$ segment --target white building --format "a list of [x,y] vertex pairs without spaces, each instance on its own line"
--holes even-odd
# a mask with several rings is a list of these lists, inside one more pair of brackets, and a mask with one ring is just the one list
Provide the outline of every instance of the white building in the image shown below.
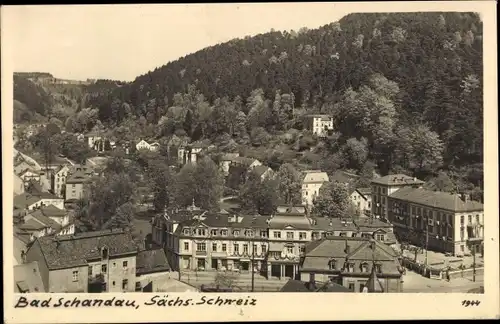
[[325,182],[329,182],[329,178],[326,172],[323,172],[319,170],[310,170],[305,172],[304,178],[302,184],[302,203],[307,206],[312,206],[314,200],[317,196],[321,187]]
[[312,131],[314,135],[321,136],[326,136],[329,130],[333,130],[333,117],[329,115],[323,114],[316,115],[306,115],[306,128]]

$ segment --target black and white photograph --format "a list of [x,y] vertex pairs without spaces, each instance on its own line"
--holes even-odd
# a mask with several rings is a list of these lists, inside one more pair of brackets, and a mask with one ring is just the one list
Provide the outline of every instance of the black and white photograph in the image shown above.
[[[495,6],[453,5],[452,0],[440,10],[411,9],[412,2],[372,3],[373,11],[363,12],[364,3],[293,3],[12,6],[2,7],[2,71],[8,58],[9,74],[2,74],[2,93],[12,93],[12,102],[2,104],[2,116],[10,109],[8,124],[2,117],[3,177],[12,180],[4,189],[4,242],[11,241],[4,250],[4,262],[12,272],[12,283],[3,278],[16,312],[44,302],[52,308],[67,307],[83,315],[86,307],[109,313],[116,306],[143,313],[194,305],[181,311],[195,313],[214,306],[231,307],[241,320],[258,303],[273,313],[272,302],[293,293],[312,293],[292,308],[306,307],[319,293],[325,304],[357,294],[393,295],[395,306],[407,310],[412,296],[427,294],[435,304],[461,293],[454,307],[467,309],[469,316],[499,316],[498,306],[488,309],[485,293],[498,305],[498,187],[496,68],[486,67],[486,50],[496,52],[496,31],[486,30],[484,11]],[[350,304],[351,320],[366,306]],[[453,309],[434,310],[436,317],[450,315]],[[4,33],[8,33],[9,45],[4,54]],[[286,302],[273,311],[287,312]],[[412,314],[427,312],[419,306]],[[401,11],[386,11],[397,4]],[[130,299],[119,306],[118,299]]]

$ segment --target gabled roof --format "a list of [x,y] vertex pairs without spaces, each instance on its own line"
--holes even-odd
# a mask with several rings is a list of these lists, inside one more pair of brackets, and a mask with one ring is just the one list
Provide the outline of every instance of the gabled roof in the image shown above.
[[36,203],[42,199],[40,196],[36,195],[36,196],[26,192],[21,194],[14,197],[14,207],[21,209],[25,209],[28,206],[30,206]]
[[84,173],[79,171],[72,174],[67,178],[66,183],[67,184],[72,184],[85,183],[90,182],[91,178],[90,175]]
[[481,203],[476,201],[464,201],[456,195],[444,192],[427,190],[422,188],[411,188],[409,187],[400,189],[390,196],[391,199],[397,199],[405,201],[430,207],[438,208],[455,212],[483,211],[485,206]]
[[26,263],[14,266],[14,292],[18,293],[23,292],[28,292],[33,293],[37,292],[42,293],[46,291],[41,276],[38,264],[38,262],[34,262]]
[[366,199],[371,198],[371,188],[357,188],[356,191],[362,196],[366,198]]
[[412,177],[402,174],[391,174],[393,175],[389,175],[373,179],[372,179],[371,183],[376,184],[392,186],[416,185],[418,185],[424,184],[424,182],[416,178]]
[[260,165],[253,168],[253,172],[254,172],[260,177],[262,177],[266,172],[270,170],[273,171],[267,166],[264,165]]
[[44,215],[40,210],[37,210],[26,216],[29,220],[30,217],[45,227],[49,227],[55,230],[56,231],[60,230],[62,226],[61,225],[50,218]]
[[89,260],[96,260],[101,258],[101,248],[107,248],[109,257],[111,258],[123,255],[137,253],[137,247],[130,233],[117,230],[112,231],[101,231],[82,233],[71,235],[55,237],[44,237],[38,238],[30,249],[36,244],[40,245],[40,250],[42,254],[39,258],[45,258],[48,268],[52,270],[86,265]]
[[303,183],[319,183],[328,182],[329,178],[326,172],[324,172],[317,170],[310,170],[304,172],[304,176]]
[[156,250],[146,250],[138,252],[136,263],[136,274],[138,275],[152,273],[168,271],[171,269],[164,251],[161,248]]

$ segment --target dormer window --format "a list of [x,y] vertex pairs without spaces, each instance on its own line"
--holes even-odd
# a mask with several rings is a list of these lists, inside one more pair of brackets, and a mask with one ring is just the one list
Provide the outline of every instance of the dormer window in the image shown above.
[[189,235],[190,233],[190,229],[189,228],[185,228],[184,230],[183,228],[183,234],[185,235]]
[[206,233],[205,229],[200,228],[198,229],[197,230],[197,235],[201,236],[205,236],[206,234]]
[[330,259],[328,263],[329,269],[330,270],[336,270],[336,260],[334,259]]
[[233,230],[233,235],[235,236],[239,236],[240,235],[240,231],[239,230],[235,230],[234,232]]
[[377,273],[381,273],[382,271],[382,265],[379,263],[378,263],[373,266],[375,266],[375,270]]
[[360,265],[360,268],[361,272],[366,273],[364,272],[368,272],[368,263],[364,262]]
[[221,235],[223,236],[227,236],[228,235],[228,231],[226,230],[221,230]]
[[217,236],[217,230],[211,230],[211,235],[213,236]]
[[108,250],[105,246],[101,251],[102,259],[108,259]]
[[344,271],[347,272],[354,272],[354,263],[352,262],[346,262],[344,266]]
[[254,234],[253,230],[246,230],[245,232],[245,236],[249,237],[253,237],[254,235]]

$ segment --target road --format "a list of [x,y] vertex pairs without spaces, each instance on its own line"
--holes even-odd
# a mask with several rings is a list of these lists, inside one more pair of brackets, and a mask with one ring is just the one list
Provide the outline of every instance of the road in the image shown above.
[[404,277],[403,292],[408,293],[423,293],[427,292],[432,293],[447,293],[458,292],[465,293],[474,288],[479,288],[480,286],[484,286],[484,275],[477,275],[474,283],[471,277],[451,279],[449,283],[445,280],[430,279],[422,276],[411,271],[407,271],[407,273]]

